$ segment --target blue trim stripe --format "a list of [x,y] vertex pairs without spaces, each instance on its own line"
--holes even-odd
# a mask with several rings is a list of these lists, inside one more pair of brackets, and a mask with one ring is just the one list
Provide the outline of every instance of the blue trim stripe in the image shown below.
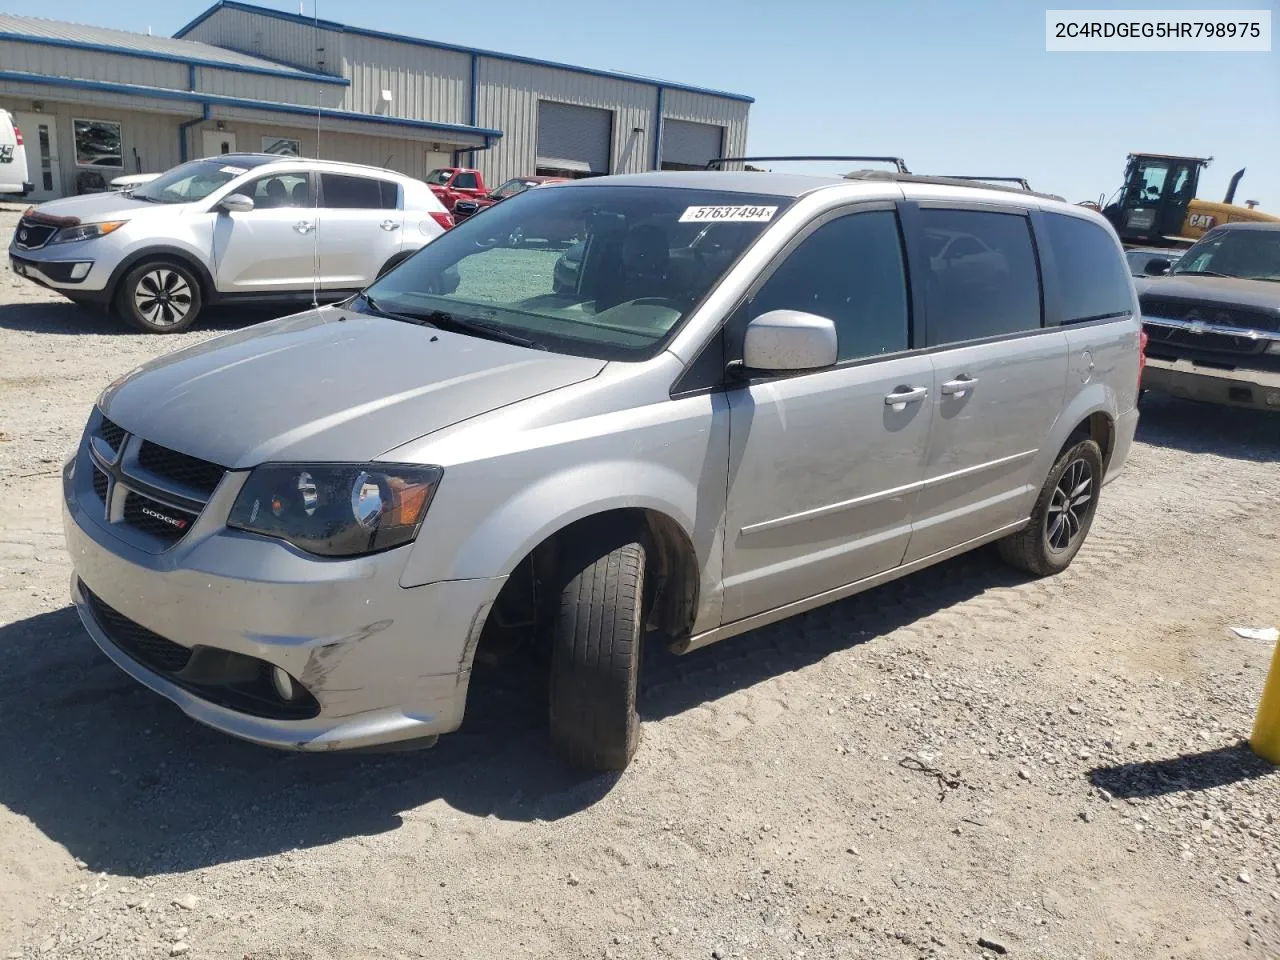
[[222,9],[261,15],[310,27],[318,26],[327,30],[435,49],[446,50],[504,61],[552,68],[582,74],[713,96],[749,103],[755,103],[754,97],[712,89],[667,82],[662,80],[539,59],[405,36],[364,28],[355,27],[332,21],[317,19],[231,0],[219,0],[215,4],[177,31],[173,37],[182,38]]
[[0,39],[46,46],[90,51],[164,62],[176,63],[222,70],[344,86],[350,86],[350,80],[332,75],[292,68],[275,68],[222,62],[193,56],[182,56],[89,42],[10,32],[0,32]]
[[284,104],[208,93],[112,82],[55,77],[18,71],[0,70],[0,81],[7,81],[96,91],[211,105],[242,107],[278,113],[314,117],[318,114],[324,119],[353,121],[424,130],[465,134],[482,137],[488,140],[502,137],[503,131],[495,129],[367,114],[326,108],[318,109],[302,105]]
[[660,86],[657,91],[657,96],[653,138],[653,147],[652,170],[661,170],[662,145],[663,133],[665,88]]

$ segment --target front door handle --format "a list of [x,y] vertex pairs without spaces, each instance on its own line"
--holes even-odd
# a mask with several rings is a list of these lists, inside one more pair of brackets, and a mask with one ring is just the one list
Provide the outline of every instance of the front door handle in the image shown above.
[[386,231],[393,231],[399,227],[399,223],[392,220],[385,220],[380,223],[381,228]]
[[972,377],[966,374],[961,374],[956,378],[946,382],[941,385],[941,394],[948,396],[962,397],[966,394],[979,382],[977,378]]
[[903,387],[885,395],[884,400],[885,404],[897,410],[905,409],[907,404],[918,402],[926,398],[928,394],[928,388],[921,386],[914,387]]
[[294,224],[293,229],[301,234],[308,234],[314,227],[314,222],[301,221]]

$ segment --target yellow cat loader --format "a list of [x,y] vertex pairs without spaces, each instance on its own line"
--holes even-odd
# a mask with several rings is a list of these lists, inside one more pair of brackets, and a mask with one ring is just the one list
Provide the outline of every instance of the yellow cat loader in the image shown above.
[[1180,248],[1188,247],[1213,227],[1229,222],[1251,222],[1280,221],[1280,218],[1254,209],[1252,204],[1234,205],[1236,188],[1246,170],[1242,169],[1233,175],[1224,201],[1218,202],[1196,199],[1200,171],[1213,159],[1153,154],[1130,154],[1127,159],[1124,185],[1102,209],[1102,214],[1113,224],[1125,246]]

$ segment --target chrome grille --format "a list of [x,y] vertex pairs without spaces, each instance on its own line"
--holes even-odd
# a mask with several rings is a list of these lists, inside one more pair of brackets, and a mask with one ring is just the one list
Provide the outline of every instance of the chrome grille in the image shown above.
[[1156,319],[1162,318],[1202,323],[1209,326],[1214,326],[1273,332],[1280,331],[1280,312],[1233,306],[1228,306],[1164,296],[1148,295],[1140,297],[1141,308],[1144,315]]
[[[98,413],[91,427],[87,455],[92,495],[108,524],[117,525],[137,545],[152,552],[163,552],[184,538],[198,520],[208,500],[226,472],[222,466],[165,447],[133,435]],[[86,508],[92,503],[88,488],[83,488]]]
[[23,217],[25,218],[20,219],[15,235],[15,244],[18,248],[26,250],[37,249],[44,246],[58,230],[57,226]]

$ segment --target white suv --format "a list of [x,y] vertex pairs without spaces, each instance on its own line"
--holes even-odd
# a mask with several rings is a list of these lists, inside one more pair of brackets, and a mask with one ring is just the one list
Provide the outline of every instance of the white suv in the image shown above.
[[452,217],[423,182],[387,170],[351,164],[263,154],[232,154],[186,162],[132,191],[65,198],[27,209],[8,248],[14,272],[80,303],[114,306],[122,317],[148,332],[171,333],[189,329],[204,306],[232,301],[313,303],[340,300],[360,289],[454,225]]

